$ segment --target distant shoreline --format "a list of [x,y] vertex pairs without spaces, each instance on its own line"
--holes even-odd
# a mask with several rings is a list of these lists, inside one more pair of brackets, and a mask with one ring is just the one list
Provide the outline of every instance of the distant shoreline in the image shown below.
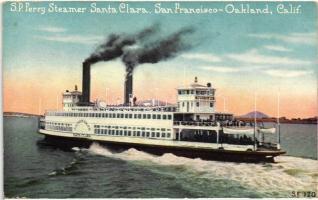
[[[302,118],[294,119],[296,118],[290,119],[288,119],[284,117],[281,117],[279,120],[280,123],[289,124],[317,124],[317,117],[308,118],[300,119]],[[277,122],[277,118],[257,118],[257,122],[271,122],[275,123]],[[240,120],[246,122],[254,122],[254,118],[248,118],[236,117],[237,120]]]
[[28,113],[14,112],[3,112],[3,116],[8,117],[40,117],[40,115],[32,114]]

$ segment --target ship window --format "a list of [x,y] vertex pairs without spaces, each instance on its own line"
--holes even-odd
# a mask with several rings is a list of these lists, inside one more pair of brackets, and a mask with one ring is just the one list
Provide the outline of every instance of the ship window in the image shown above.
[[160,135],[160,132],[157,132],[156,134],[156,138],[157,136],[159,139]]
[[120,114],[120,118],[124,118],[124,114]]
[[117,114],[117,118],[120,118],[120,114],[118,112]]
[[112,114],[113,118],[116,118],[116,113],[114,113]]
[[108,113],[105,113],[105,117],[107,118],[108,117]]
[[142,132],[142,137],[145,137],[145,132]]
[[132,114],[129,114],[129,118],[132,118]]
[[156,114],[153,114],[152,118],[155,119],[156,119]]
[[134,113],[134,118],[137,119],[138,118],[136,113],[135,115]]
[[190,90],[190,94],[194,94],[194,91],[192,90]]
[[143,119],[146,119],[147,117],[147,115],[145,114],[143,114]]
[[133,136],[136,136],[136,131],[133,131]]
[[213,107],[213,103],[211,101],[210,103],[210,107]]
[[148,132],[146,132],[146,137],[149,137],[150,135],[150,133]]
[[200,103],[199,105],[199,102],[196,102],[196,106],[199,107]]
[[127,131],[124,131],[124,136],[127,136]]
[[167,137],[170,138],[171,136],[171,134],[169,133],[167,133]]
[[163,115],[163,120],[166,120],[167,116],[165,115]]
[[161,115],[158,114],[157,117],[157,119],[161,119]]
[[162,135],[162,137],[165,137],[165,132],[163,132]]
[[138,114],[138,119],[141,119],[141,114]]
[[171,120],[172,118],[172,116],[170,115],[168,115],[168,119]]
[[155,132],[152,132],[151,135],[151,137],[155,137]]
[[151,114],[147,114],[147,119],[151,119]]
[[125,118],[128,118],[128,114],[125,114]]
[[140,131],[137,131],[137,135],[139,138],[140,134]]
[[98,117],[100,118],[101,117],[101,113],[98,113]]
[[131,136],[131,131],[128,131],[128,136]]
[[119,135],[122,135],[123,133],[122,129],[121,131],[120,129]]

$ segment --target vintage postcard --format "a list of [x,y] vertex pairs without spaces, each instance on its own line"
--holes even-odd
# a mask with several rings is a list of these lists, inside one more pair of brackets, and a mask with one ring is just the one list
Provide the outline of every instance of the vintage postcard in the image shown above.
[[2,3],[2,35],[4,186],[3,198],[259,198],[297,197],[313,198],[318,196],[317,125],[317,13],[317,2],[279,1],[246,2],[212,1],[137,1],[8,1]]

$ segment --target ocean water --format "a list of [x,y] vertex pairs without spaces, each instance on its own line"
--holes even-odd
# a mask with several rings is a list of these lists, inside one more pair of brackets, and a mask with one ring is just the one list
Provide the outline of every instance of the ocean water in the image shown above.
[[200,159],[190,159],[167,154],[156,156],[132,149],[119,153],[112,153],[106,148],[94,143],[88,148],[75,148],[71,151],[62,150],[55,147],[42,144],[43,136],[37,134],[37,118],[4,117],[4,191],[6,197],[49,198],[146,198],[163,197],[176,198],[219,197],[292,197],[293,193],[307,191],[318,192],[318,161],[310,158],[317,158],[316,125],[282,125],[282,148],[292,156],[281,156],[276,159],[277,163],[257,164],[223,162],[213,161],[204,161]]

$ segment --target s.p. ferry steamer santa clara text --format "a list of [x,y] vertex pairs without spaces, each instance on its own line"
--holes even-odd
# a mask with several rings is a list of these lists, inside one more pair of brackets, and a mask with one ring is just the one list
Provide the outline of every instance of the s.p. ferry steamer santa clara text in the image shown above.
[[[136,100],[130,93],[125,104],[112,106],[97,102],[83,104],[82,100],[86,95],[77,90],[77,85],[74,91],[67,91],[63,93],[63,111],[46,111],[45,115],[40,119],[40,126],[39,133],[45,135],[45,141],[58,145],[77,146],[88,146],[93,142],[97,142],[117,151],[133,148],[160,156],[165,153],[172,153],[178,156],[208,160],[237,161],[247,162],[274,161],[274,157],[284,153],[280,148],[278,135],[278,142],[274,144],[264,142],[264,137],[268,134],[279,134],[279,127],[266,129],[255,124],[247,124],[234,118],[233,114],[216,112],[215,107],[215,90],[210,83],[203,85],[199,84],[196,77],[194,82],[188,86],[177,88],[177,105],[137,105]],[[83,90],[85,94],[85,83],[83,79]]]

